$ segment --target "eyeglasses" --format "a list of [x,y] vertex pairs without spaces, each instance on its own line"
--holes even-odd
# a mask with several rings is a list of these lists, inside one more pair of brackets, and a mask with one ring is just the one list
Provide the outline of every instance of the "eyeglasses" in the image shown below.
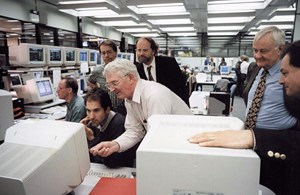
[[273,49],[277,49],[277,47],[276,47],[272,49],[253,49],[253,53],[255,54],[259,53],[262,54],[266,54],[272,51]]
[[126,77],[128,74],[127,74],[125,75],[121,78],[121,79],[110,82],[111,83],[106,83],[105,87],[106,86],[108,89],[112,90],[110,89],[115,89],[119,84],[121,80],[122,79]]
[[106,56],[104,55],[109,55],[113,54],[113,51],[111,50],[107,50],[109,51],[103,51],[102,50],[101,55]]

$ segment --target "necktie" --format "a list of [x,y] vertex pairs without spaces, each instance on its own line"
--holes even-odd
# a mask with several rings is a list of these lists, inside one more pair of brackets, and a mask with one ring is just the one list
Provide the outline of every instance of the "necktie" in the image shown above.
[[261,75],[260,80],[256,89],[253,100],[251,106],[248,111],[245,123],[245,129],[253,129],[257,120],[257,115],[259,111],[261,104],[262,99],[264,92],[266,80],[266,76],[268,72],[267,70],[264,70],[262,74]]
[[151,73],[151,67],[153,66],[149,66],[147,67],[148,75],[148,80],[150,81],[154,81],[153,77]]

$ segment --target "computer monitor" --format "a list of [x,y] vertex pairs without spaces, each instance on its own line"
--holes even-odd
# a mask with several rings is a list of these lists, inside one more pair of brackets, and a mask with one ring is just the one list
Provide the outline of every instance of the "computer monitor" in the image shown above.
[[62,48],[61,47],[51,46],[46,46],[46,65],[51,66],[62,66],[63,62],[62,52]]
[[11,46],[9,48],[9,60],[11,65],[14,66],[34,67],[38,67],[45,66],[46,62],[45,51],[45,46],[41,45],[32,44],[24,43],[19,44],[21,45],[17,45]]
[[66,66],[72,66],[76,65],[76,48],[70,48],[72,47],[68,48],[67,47],[63,48],[63,64]]
[[97,52],[97,64],[95,65],[101,65],[102,62],[101,57],[101,53],[99,52]]
[[[5,90],[1,90],[0,88],[0,105],[3,105],[1,106],[0,125],[0,144],[4,140],[6,129],[13,125],[14,125],[13,105],[12,97],[11,93]],[[0,182],[1,184],[1,179]],[[2,194],[1,192],[0,194]]]
[[21,87],[23,85],[21,77],[19,74],[11,74],[9,75],[11,83],[11,88]]
[[220,66],[220,73],[221,75],[225,75],[230,73],[230,67],[228,66]]
[[99,51],[95,50],[89,50],[88,55],[88,65],[96,65],[97,63],[97,53],[99,53]]
[[7,129],[4,142],[0,147],[0,194],[19,195],[58,195],[67,194],[83,182],[84,178],[90,167],[88,148],[84,127],[82,124],[63,121],[43,120],[27,121],[21,122]]
[[25,104],[32,103],[41,103],[52,100],[56,97],[56,93],[55,92],[52,84],[51,79],[46,77],[47,78],[39,78],[31,79],[26,81],[26,85],[20,88],[16,88],[15,90],[17,94],[18,98],[24,98],[24,102]]
[[82,63],[88,63],[88,54],[89,50],[87,49],[77,49],[76,57],[76,61],[77,65],[80,65]]

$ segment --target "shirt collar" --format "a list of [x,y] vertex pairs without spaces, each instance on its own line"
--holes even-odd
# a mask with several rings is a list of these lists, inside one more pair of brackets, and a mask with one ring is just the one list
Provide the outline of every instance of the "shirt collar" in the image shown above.
[[[268,68],[268,73],[272,78],[276,73],[280,72],[281,60],[280,60],[269,69]],[[261,75],[263,71],[265,69],[261,68],[260,73]]]
[[139,104],[141,103],[141,99],[142,87],[142,81],[143,83],[142,79],[139,79],[137,82],[136,87],[135,87],[133,95],[132,100],[126,99],[126,101],[128,101],[131,102],[129,101],[135,102]]
[[149,64],[151,65],[147,65],[143,63],[144,69],[146,70],[148,66],[153,66],[151,67],[155,69],[156,65],[155,60],[155,56],[153,56],[153,59],[151,63]]

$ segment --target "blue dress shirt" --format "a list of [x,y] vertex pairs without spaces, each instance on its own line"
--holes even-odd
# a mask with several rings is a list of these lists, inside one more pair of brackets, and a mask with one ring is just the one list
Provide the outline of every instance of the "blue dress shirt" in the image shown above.
[[[283,86],[279,84],[279,79],[281,75],[280,69],[281,61],[279,61],[268,70],[269,73],[266,78],[266,84],[264,93],[256,124],[255,128],[270,129],[279,130],[283,129],[287,129],[293,127],[296,123],[297,120],[289,114],[285,107],[284,102]],[[246,113],[248,113],[250,106],[251,106],[255,91],[259,82],[262,73],[264,69],[260,69],[260,70],[256,77],[250,90],[248,95],[248,99]]]

